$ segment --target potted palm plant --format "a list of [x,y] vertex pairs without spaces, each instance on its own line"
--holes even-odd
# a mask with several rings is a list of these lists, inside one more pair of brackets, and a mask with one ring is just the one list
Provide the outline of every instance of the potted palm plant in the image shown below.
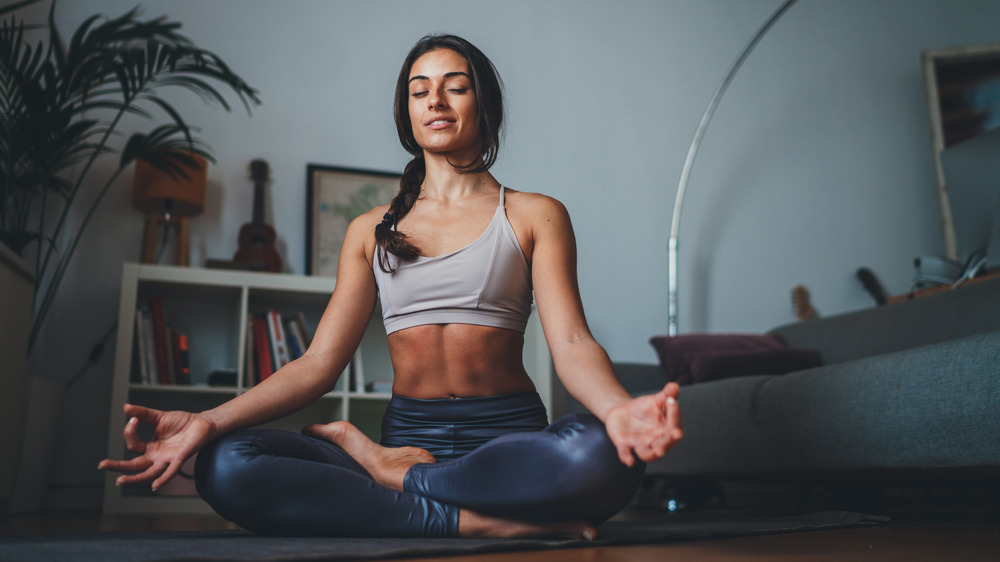
[[[193,129],[158,91],[173,89],[187,90],[230,111],[224,91],[231,91],[248,110],[260,103],[256,91],[214,54],[198,47],[179,32],[181,24],[164,18],[142,19],[137,8],[113,19],[97,15],[85,19],[67,40],[55,25],[56,0],[51,0],[46,23],[28,23],[18,14],[38,11],[37,0],[19,0],[0,8],[0,247],[0,276],[0,295],[12,297],[0,302],[0,363],[7,366],[0,375],[8,398],[0,412],[0,451],[15,451],[0,464],[0,505],[18,480],[17,495],[7,505],[23,511],[37,509],[55,435],[43,436],[44,428],[33,422],[32,439],[23,439],[22,422],[40,411],[49,421],[65,385],[36,376],[26,382],[27,361],[79,242],[95,211],[120,175],[137,159],[143,159],[168,172],[183,175],[196,155],[215,161]],[[144,131],[125,130],[125,123],[135,124],[137,117],[157,124]],[[25,414],[9,405],[22,406],[20,389],[28,388]],[[17,271],[9,275],[3,268],[13,263]],[[18,306],[6,306],[12,299]]]
[[[0,240],[34,267],[37,279],[34,311],[29,334],[29,352],[38,336],[77,245],[94,212],[118,177],[137,159],[144,159],[171,173],[183,175],[185,167],[193,164],[191,153],[215,161],[193,129],[158,91],[181,88],[230,111],[230,106],[220,89],[232,91],[248,110],[259,102],[258,93],[214,54],[199,47],[178,32],[182,24],[164,18],[141,19],[138,7],[114,19],[96,15],[86,19],[66,41],[55,25],[56,0],[52,0],[46,24],[28,25],[17,16],[18,11],[41,0],[22,0],[0,9],[0,107]],[[126,115],[155,120],[167,123],[139,132],[121,130]],[[104,177],[94,177],[98,159],[113,160],[112,172]],[[67,216],[79,212],[80,226],[67,233]],[[96,195],[81,204],[78,194],[91,189]],[[48,38],[33,45],[29,38],[40,33]],[[124,144],[117,139],[127,134]]]

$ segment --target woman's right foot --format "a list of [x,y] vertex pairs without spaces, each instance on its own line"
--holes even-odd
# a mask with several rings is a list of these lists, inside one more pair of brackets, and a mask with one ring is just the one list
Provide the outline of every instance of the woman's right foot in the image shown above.
[[595,539],[597,535],[596,529],[591,525],[582,521],[577,521],[542,523],[518,521],[499,518],[482,514],[462,508],[459,515],[459,537],[523,538],[534,537],[571,537],[591,541]]
[[414,447],[387,448],[377,444],[349,422],[334,422],[327,424],[314,424],[303,429],[303,433],[329,441],[341,447],[353,458],[380,484],[399,491],[403,491],[403,480],[406,473],[413,465],[423,463],[435,463],[435,458],[428,451]]

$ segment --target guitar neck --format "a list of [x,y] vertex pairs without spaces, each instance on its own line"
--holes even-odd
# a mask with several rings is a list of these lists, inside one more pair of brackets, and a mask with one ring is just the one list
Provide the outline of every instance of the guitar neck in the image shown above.
[[264,182],[256,182],[254,188],[254,192],[253,215],[252,220],[254,225],[260,226],[264,224]]

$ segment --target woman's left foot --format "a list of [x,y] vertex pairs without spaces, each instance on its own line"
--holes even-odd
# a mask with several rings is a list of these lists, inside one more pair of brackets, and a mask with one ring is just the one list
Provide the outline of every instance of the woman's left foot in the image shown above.
[[435,458],[426,450],[414,447],[387,448],[377,444],[349,422],[335,422],[327,424],[314,424],[302,429],[303,433],[329,441],[341,447],[353,458],[380,484],[399,491],[403,491],[403,480],[408,469],[416,464],[435,462]]
[[509,538],[544,537],[571,537],[591,541],[595,539],[598,531],[591,525],[583,521],[544,522],[530,522],[504,519],[486,515],[465,509],[460,509],[458,533],[460,537],[486,537]]

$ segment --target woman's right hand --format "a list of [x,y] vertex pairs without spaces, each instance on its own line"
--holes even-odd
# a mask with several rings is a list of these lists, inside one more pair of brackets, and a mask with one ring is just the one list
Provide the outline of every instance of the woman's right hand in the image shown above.
[[[215,425],[203,416],[183,411],[162,411],[126,403],[124,410],[129,419],[124,430],[124,439],[127,449],[140,455],[128,460],[105,459],[99,463],[98,469],[127,473],[116,478],[116,485],[142,483],[152,481],[152,487],[154,491],[175,476],[185,461],[215,436]],[[141,421],[154,427],[153,437],[148,441],[142,441],[138,435],[138,426]]]

